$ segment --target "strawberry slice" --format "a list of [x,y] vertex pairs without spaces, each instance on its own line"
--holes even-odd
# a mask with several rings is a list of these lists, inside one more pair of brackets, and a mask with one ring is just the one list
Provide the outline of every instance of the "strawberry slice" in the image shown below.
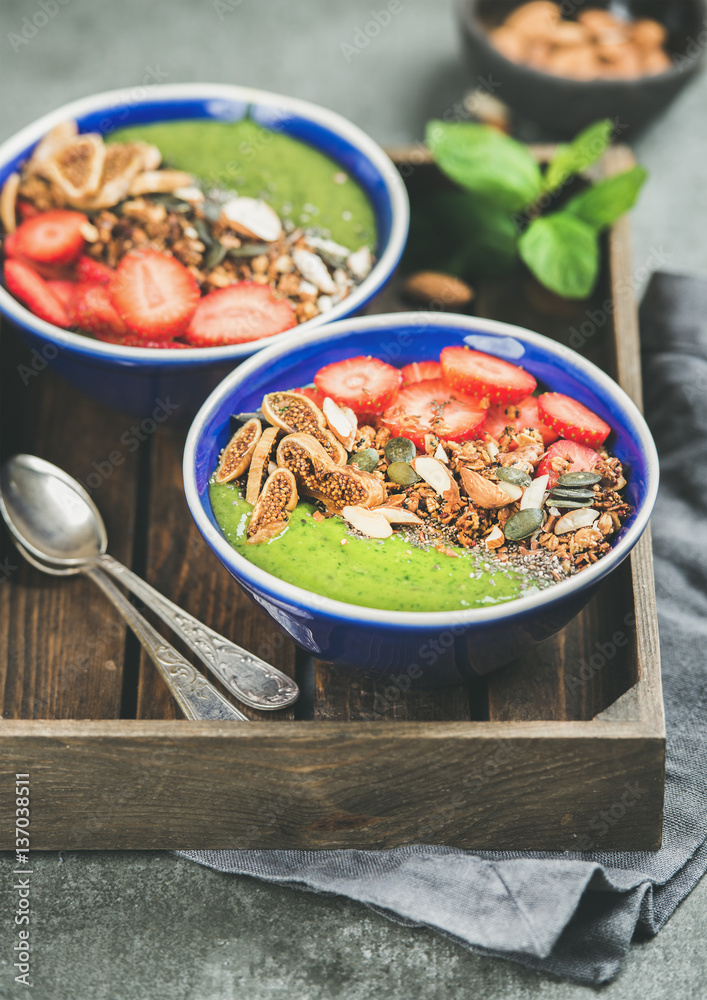
[[437,361],[422,361],[418,362],[414,362],[404,366],[401,370],[403,378],[402,387],[410,384],[432,379],[438,379],[443,378],[441,364]]
[[310,386],[306,387],[301,387],[293,389],[292,391],[305,396],[314,402],[317,406],[322,407],[325,396],[315,387]]
[[116,337],[121,342],[128,334],[128,330],[114,306],[108,288],[101,284],[82,283],[75,286],[75,292],[73,302],[73,322],[80,329],[90,333],[99,338],[111,340]]
[[315,384],[325,397],[329,396],[338,404],[349,407],[357,414],[378,414],[383,412],[396,397],[402,381],[401,371],[377,358],[369,356],[358,356],[330,364],[320,369],[314,377]]
[[12,245],[15,256],[28,258],[39,263],[60,264],[69,264],[76,260],[83,248],[85,242],[81,230],[88,222],[87,216],[79,212],[61,209],[56,209],[41,213],[22,222],[13,235]]
[[23,262],[18,260],[7,259],[4,266],[5,281],[8,291],[40,318],[62,328],[68,328],[71,324],[71,319],[65,307],[43,278]]
[[539,414],[537,397],[530,396],[516,404],[510,404],[504,408],[499,405],[489,407],[485,431],[497,440],[507,426],[512,426],[517,433],[526,428],[536,429],[542,435],[544,446],[547,447],[558,439],[559,434],[542,421]]
[[71,317],[73,312],[73,302],[78,285],[73,281],[62,279],[48,279],[46,282],[51,291],[60,301],[66,310],[68,315]]
[[76,279],[80,282],[86,282],[94,284],[109,284],[114,274],[114,270],[105,264],[86,255],[79,256],[76,266]]
[[33,270],[46,280],[74,280],[73,268],[71,264],[44,263],[36,261],[21,253],[16,237],[19,229],[5,238],[3,250],[6,258],[20,261]]
[[538,407],[541,418],[562,437],[573,440],[593,448],[598,447],[606,440],[612,429],[601,417],[573,398],[559,393],[549,392],[538,396]]
[[401,389],[395,401],[383,414],[383,423],[394,436],[408,437],[418,448],[425,449],[424,434],[435,434],[446,440],[455,441],[469,440],[478,436],[485,423],[487,412],[477,401],[454,392],[443,379],[433,379],[413,384]]
[[167,341],[161,340],[144,340],[138,337],[133,336],[129,336],[120,342],[124,345],[122,346],[138,347],[156,349],[191,349],[191,345],[182,341],[171,340]]
[[130,332],[145,339],[168,340],[183,334],[190,322],[200,299],[199,288],[192,274],[176,259],[158,251],[149,250],[126,254],[121,261],[108,286],[114,307]]
[[536,387],[536,381],[532,375],[520,367],[497,357],[463,347],[451,346],[443,349],[440,357],[443,376],[453,387],[466,394],[481,397],[488,397],[490,403],[506,405],[518,402],[532,394]]
[[202,347],[243,343],[270,337],[294,327],[296,323],[296,316],[289,301],[276,299],[269,286],[249,281],[242,281],[209,293],[201,299],[184,335],[191,345]]
[[597,463],[601,461],[601,456],[594,450],[572,440],[559,440],[550,446],[545,455],[537,467],[535,476],[549,475],[548,487],[553,487],[560,476],[569,472],[586,471],[592,471]]

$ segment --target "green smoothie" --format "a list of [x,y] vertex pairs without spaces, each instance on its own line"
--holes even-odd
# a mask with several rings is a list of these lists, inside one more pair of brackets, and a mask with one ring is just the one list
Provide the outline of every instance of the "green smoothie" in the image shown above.
[[193,173],[205,186],[232,190],[243,196],[261,198],[269,203],[283,219],[289,219],[296,225],[328,232],[330,238],[354,251],[365,244],[375,251],[376,241],[375,215],[369,199],[357,183],[346,174],[338,163],[316,149],[285,134],[265,129],[248,119],[233,122],[202,120],[173,121],[132,127],[116,131],[107,140],[113,142],[145,141],[160,148],[164,164]]
[[284,533],[267,543],[247,544],[246,531],[252,508],[242,497],[237,484],[218,484],[212,481],[209,492],[212,508],[223,533],[235,550],[255,565],[277,577],[300,588],[346,603],[378,609],[414,612],[465,610],[493,606],[536,592],[549,584],[536,582],[520,569],[508,564],[498,564],[498,569],[484,569],[484,560],[479,554],[458,548],[458,557],[451,557],[434,550],[415,547],[400,533],[383,540],[366,539],[350,535],[347,524],[339,516],[317,521],[312,517],[317,506],[307,501],[299,502]]

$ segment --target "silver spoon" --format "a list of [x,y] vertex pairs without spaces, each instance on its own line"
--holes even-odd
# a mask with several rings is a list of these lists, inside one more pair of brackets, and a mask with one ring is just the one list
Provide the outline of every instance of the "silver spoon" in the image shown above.
[[20,542],[16,541],[16,546],[21,555],[32,565],[43,572],[55,576],[67,576],[81,573],[91,578],[113,604],[133,631],[160,673],[171,693],[187,718],[197,721],[228,720],[248,721],[247,717],[221,695],[219,691],[152,627],[99,567],[83,566],[60,568],[49,566],[29,553]]
[[105,577],[100,583],[93,572],[99,568],[118,580],[175,631],[213,674],[240,700],[251,707],[268,710],[280,709],[293,703],[300,694],[296,683],[281,671],[220,635],[174,604],[126,567],[106,553],[107,543],[106,529],[98,509],[80,484],[56,466],[35,456],[21,454],[8,459],[0,470],[0,511],[17,542],[46,570],[51,566],[86,573],[105,590]]

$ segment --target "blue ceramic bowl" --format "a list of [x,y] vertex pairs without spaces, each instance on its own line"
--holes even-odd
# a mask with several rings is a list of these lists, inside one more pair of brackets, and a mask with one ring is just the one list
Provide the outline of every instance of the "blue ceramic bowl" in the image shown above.
[[[0,185],[28,157],[39,140],[55,125],[70,118],[78,120],[80,130],[109,133],[125,126],[179,119],[239,120],[247,114],[264,128],[274,128],[309,144],[333,158],[361,185],[374,207],[378,232],[377,261],[368,276],[349,296],[330,311],[298,326],[297,337],[323,324],[358,313],[385,285],[400,259],[407,237],[409,213],[408,196],[398,171],[382,149],[360,129],[337,114],[307,102],[245,87],[209,84],[177,84],[107,92],[69,103],[31,124],[0,146]],[[13,322],[31,348],[39,353],[38,363],[48,362],[77,388],[110,407],[146,418],[162,400],[178,406],[178,418],[190,420],[207,395],[240,361],[266,346],[273,346],[290,334],[281,334],[260,342],[216,348],[171,351],[125,347],[101,342],[59,328],[35,316],[0,285],[0,310]]]
[[[658,458],[653,440],[641,413],[620,387],[598,368],[569,349],[538,334],[503,323],[454,315],[404,313],[361,317],[329,325],[304,336],[290,335],[247,361],[220,385],[201,408],[190,430],[185,450],[183,473],[188,506],[207,544],[239,583],[295,641],[315,656],[389,679],[401,677],[428,684],[455,682],[462,676],[486,674],[563,628],[587,603],[603,579],[626,558],[648,524],[658,489]],[[443,346],[464,344],[525,366],[544,387],[571,395],[602,416],[614,428],[607,445],[623,462],[628,482],[626,493],[633,510],[609,553],[579,574],[539,593],[490,608],[420,614],[370,609],[338,602],[295,587],[254,566],[231,547],[218,526],[209,501],[208,482],[229,435],[229,415],[257,409],[265,392],[309,383],[320,366],[352,356],[372,354],[399,366],[415,360],[437,360]]]

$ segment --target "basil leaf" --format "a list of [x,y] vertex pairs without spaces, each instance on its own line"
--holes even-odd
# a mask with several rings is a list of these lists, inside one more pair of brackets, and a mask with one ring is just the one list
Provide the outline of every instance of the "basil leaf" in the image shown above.
[[576,137],[570,144],[559,146],[545,173],[542,189],[549,194],[563,186],[568,179],[584,171],[601,157],[609,146],[614,126],[611,119],[603,119],[589,126]]
[[647,172],[643,167],[637,166],[625,172],[598,182],[576,196],[567,203],[564,210],[580,219],[598,231],[610,225],[632,208],[647,176]]
[[403,261],[403,269],[408,273],[420,270],[433,270],[451,274],[466,280],[484,277],[497,277],[508,273],[517,258],[518,233],[509,213],[465,191],[454,190],[439,192],[420,202],[413,202],[409,237]]
[[482,195],[495,205],[510,212],[519,211],[534,203],[541,191],[542,181],[540,169],[536,161],[524,145],[487,126],[473,123],[448,123],[438,120],[429,121],[426,131],[426,141],[439,168],[455,182],[475,193]]
[[564,212],[554,214],[534,220],[519,240],[520,256],[533,274],[544,286],[562,297],[572,299],[584,299],[591,293],[598,275],[600,258],[598,235],[594,229],[577,217]]

